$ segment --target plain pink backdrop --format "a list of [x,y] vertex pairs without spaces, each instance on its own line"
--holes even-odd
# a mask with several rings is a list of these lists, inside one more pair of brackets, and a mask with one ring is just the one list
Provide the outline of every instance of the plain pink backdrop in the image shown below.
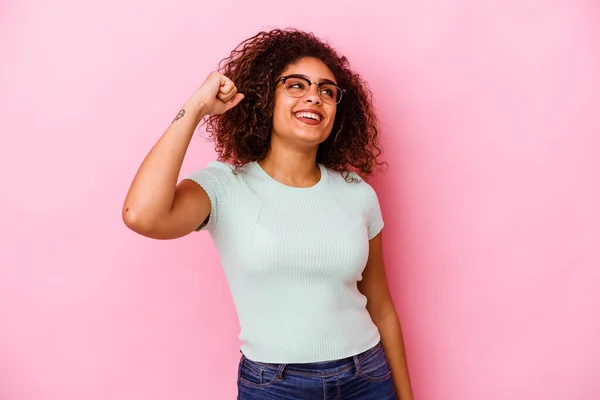
[[[404,329],[416,400],[596,400],[600,398],[600,113],[600,3],[594,0],[440,0],[369,2],[357,6],[341,0],[313,3],[283,3],[279,1],[175,1],[107,0],[102,2],[5,0],[0,4],[0,111],[1,117],[0,162],[2,225],[0,245],[0,398],[8,400],[84,400],[234,399],[238,357],[238,322],[212,242],[206,232],[169,242],[152,241],[128,231],[121,221],[121,204],[138,165],[193,91],[238,42],[262,29],[291,26],[315,32],[343,52],[372,87],[382,124],[389,170],[372,181],[379,194],[386,222],[384,244],[392,291]],[[182,175],[205,165],[215,154],[200,132],[189,150]]]

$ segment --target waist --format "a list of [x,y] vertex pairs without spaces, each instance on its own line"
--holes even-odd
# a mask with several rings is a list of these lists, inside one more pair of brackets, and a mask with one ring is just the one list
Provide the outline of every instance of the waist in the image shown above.
[[245,356],[242,351],[242,362],[246,360],[257,366],[274,371],[280,370],[285,367],[285,370],[289,373],[297,373],[301,375],[316,376],[324,376],[330,374],[335,374],[353,367],[367,359],[382,348],[381,342],[378,342],[376,345],[367,350],[356,355],[333,360],[316,362],[302,363],[269,363],[254,361]]
[[362,352],[374,346],[381,339],[378,330],[371,320],[366,308],[356,309],[329,315],[314,313],[308,314],[304,309],[302,315],[295,313],[268,313],[262,312],[254,318],[250,319],[240,317],[240,325],[241,329],[239,337],[242,343],[241,350],[249,359],[266,363],[285,363],[289,364],[314,363],[330,360],[339,360]]

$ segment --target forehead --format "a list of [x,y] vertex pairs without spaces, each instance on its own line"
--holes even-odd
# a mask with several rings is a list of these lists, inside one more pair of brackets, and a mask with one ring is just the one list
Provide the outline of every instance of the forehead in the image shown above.
[[335,77],[331,70],[321,61],[319,59],[306,57],[300,59],[294,63],[287,66],[281,75],[297,74],[304,75],[314,81],[318,81],[326,79],[335,81]]

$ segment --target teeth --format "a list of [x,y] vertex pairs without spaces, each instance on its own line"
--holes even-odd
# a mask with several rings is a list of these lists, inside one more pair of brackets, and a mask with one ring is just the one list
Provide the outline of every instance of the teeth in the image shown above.
[[300,112],[295,114],[298,117],[303,117],[313,119],[319,121],[320,121],[321,118],[317,114],[308,112]]

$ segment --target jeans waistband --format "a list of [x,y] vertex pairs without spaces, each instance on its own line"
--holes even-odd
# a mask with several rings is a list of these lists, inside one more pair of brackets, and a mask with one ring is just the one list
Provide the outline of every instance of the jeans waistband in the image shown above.
[[382,347],[381,342],[379,342],[373,347],[357,355],[335,360],[321,362],[305,363],[292,363],[288,364],[268,363],[254,361],[249,359],[242,354],[242,357],[250,362],[263,368],[270,369],[274,371],[283,372],[284,368],[288,373],[292,372],[296,372],[303,375],[314,375],[333,374],[352,367],[353,366],[357,366],[372,355]]

